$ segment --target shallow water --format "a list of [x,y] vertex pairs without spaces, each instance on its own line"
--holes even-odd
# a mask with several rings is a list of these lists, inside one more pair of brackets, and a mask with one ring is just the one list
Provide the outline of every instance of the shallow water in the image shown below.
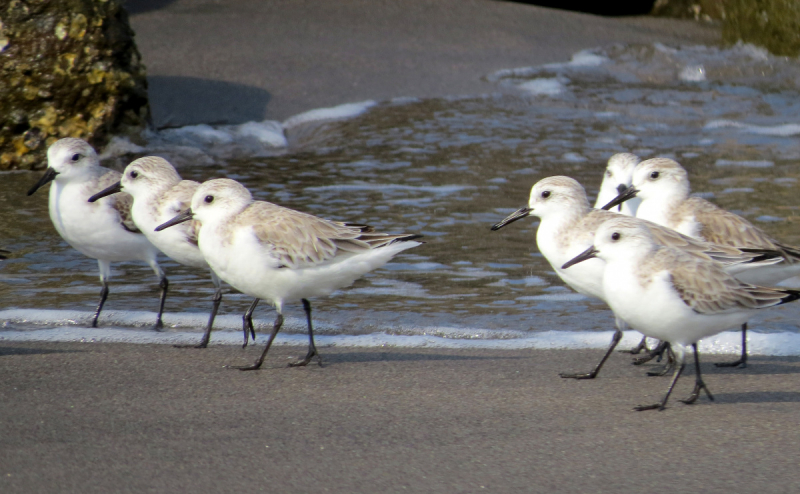
[[[633,152],[644,158],[669,155],[689,169],[694,191],[745,217],[786,243],[800,245],[800,229],[794,225],[799,204],[795,192],[800,173],[794,162],[799,154],[800,65],[745,46],[722,51],[704,47],[676,49],[654,46],[618,46],[578,53],[571,62],[487,74],[495,93],[465,98],[369,102],[301,115],[282,123],[266,122],[216,128],[198,126],[147,135],[136,143],[118,141],[107,151],[106,165],[119,167],[143,154],[160,154],[175,164],[184,178],[200,181],[223,176],[242,181],[258,198],[332,219],[372,224],[380,231],[423,234],[426,242],[331,297],[312,301],[321,335],[427,335],[491,341],[532,337],[544,331],[608,331],[614,322],[603,303],[577,295],[562,284],[535,248],[536,219],[523,220],[494,233],[488,227],[526,203],[531,185],[549,175],[569,175],[582,182],[593,202],[607,158],[617,152]],[[15,253],[0,265],[0,299],[4,308],[24,310],[0,313],[7,336],[55,326],[84,326],[99,294],[96,263],[61,242],[47,216],[46,191],[24,197],[39,173],[14,172],[0,175],[0,245]],[[154,311],[159,293],[150,268],[132,263],[113,264],[112,287],[101,324],[122,331],[147,324],[149,315],[131,318],[131,311]],[[165,261],[170,282],[168,333],[199,332],[213,292],[207,274]],[[761,332],[798,332],[800,307],[795,304],[759,315],[751,326]],[[239,315],[249,306],[249,296],[226,294],[220,313]],[[302,310],[299,304],[288,306],[287,333],[303,333]],[[257,313],[261,323],[269,323],[274,315],[264,305]],[[234,332],[239,317],[230,317],[222,326]],[[57,309],[64,312],[40,313],[39,309]]]

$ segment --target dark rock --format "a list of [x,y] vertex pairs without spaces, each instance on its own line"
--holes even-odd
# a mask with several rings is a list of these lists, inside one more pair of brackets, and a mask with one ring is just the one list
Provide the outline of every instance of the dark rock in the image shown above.
[[0,169],[45,167],[46,147],[62,137],[76,137],[85,139],[97,148],[103,147],[112,135],[141,130],[150,119],[145,72],[126,13],[118,0],[0,0],[0,124]]
[[653,5],[652,14],[658,16],[691,19],[703,21],[719,20],[725,18],[725,2],[728,0],[656,0]]

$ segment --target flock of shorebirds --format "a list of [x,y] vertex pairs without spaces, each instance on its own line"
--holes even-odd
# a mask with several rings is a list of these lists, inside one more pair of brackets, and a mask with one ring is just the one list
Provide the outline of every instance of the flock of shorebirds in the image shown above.
[[[595,378],[629,326],[646,335],[633,352],[647,352],[637,363],[666,355],[667,363],[658,375],[674,370],[668,390],[661,401],[635,410],[663,409],[685,366],[686,349],[691,345],[695,358],[695,387],[685,403],[694,403],[703,391],[714,400],[702,379],[697,352],[697,340],[733,328],[742,328],[742,353],[738,361],[717,365],[746,366],[746,321],[759,310],[799,299],[800,291],[765,287],[800,274],[800,249],[779,243],[746,220],[691,194],[687,172],[674,159],[656,158],[643,161],[633,154],[621,153],[610,157],[595,209],[590,206],[584,188],[574,179],[560,175],[543,179],[532,186],[529,203],[492,227],[494,231],[529,215],[540,218],[536,239],[538,248],[561,279],[577,292],[604,300],[615,314],[617,329],[606,353],[593,371],[560,375],[565,378]],[[50,181],[49,212],[55,228],[65,241],[85,255],[98,260],[102,290],[91,324],[95,327],[109,292],[110,262],[140,260],[149,264],[159,279],[162,294],[155,328],[160,330],[168,282],[156,259],[159,251],[183,265],[209,268],[216,289],[211,314],[198,348],[207,346],[222,297],[221,280],[255,299],[243,318],[244,346],[255,334],[251,316],[261,298],[273,303],[278,313],[264,351],[252,365],[235,368],[248,371],[260,368],[282,324],[284,303],[301,300],[306,314],[309,339],[307,356],[291,365],[306,365],[320,356],[314,343],[310,297],[327,295],[390,261],[396,254],[421,244],[416,234],[381,234],[368,225],[332,221],[262,201],[254,201],[248,189],[232,179],[216,179],[201,183],[182,179],[167,159],[146,156],[130,163],[122,173],[101,167],[93,147],[78,138],[57,140],[48,150],[48,169],[27,194],[31,195]],[[646,336],[661,340],[653,350],[647,348]]]

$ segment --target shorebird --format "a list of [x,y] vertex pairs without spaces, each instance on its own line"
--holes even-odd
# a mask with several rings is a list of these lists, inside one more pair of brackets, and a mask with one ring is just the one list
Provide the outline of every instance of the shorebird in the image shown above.
[[243,370],[254,370],[260,368],[273,341],[283,323],[283,305],[301,299],[306,315],[309,339],[307,356],[289,366],[305,366],[316,356],[322,362],[313,340],[310,297],[328,295],[337,289],[351,285],[357,278],[385,264],[401,251],[420,245],[419,235],[397,235],[378,233],[370,226],[331,221],[263,201],[254,201],[250,192],[238,182],[228,179],[215,179],[201,184],[192,197],[191,208],[155,229],[159,231],[192,219],[199,223],[199,247],[209,265],[220,278],[242,292],[258,298],[272,301],[278,313],[263,353],[253,365],[236,368]]
[[[596,202],[594,207],[599,209],[613,199],[620,193],[628,188],[632,183],[632,178],[633,172],[637,164],[641,161],[638,156],[630,153],[618,153],[611,156],[608,161]],[[631,216],[635,216],[639,201],[634,200],[623,203],[618,206],[614,211],[624,215]]]
[[[609,211],[590,208],[584,188],[573,178],[562,176],[555,176],[540,180],[532,187],[528,206],[521,208],[490,228],[496,231],[512,222],[531,215],[539,217],[540,221],[536,236],[537,247],[561,279],[579,293],[606,301],[603,283],[604,263],[598,259],[585,262],[569,270],[563,269],[562,265],[590,246],[594,240],[595,230],[608,219],[621,218],[650,230],[659,243],[684,250],[691,255],[710,261],[714,260],[724,264],[732,271],[748,270],[760,265],[777,262],[759,252],[743,252],[734,248],[718,246],[696,240],[655,224]],[[625,320],[615,313],[617,327],[610,346],[598,365],[589,373],[561,373],[561,377],[584,379],[595,377],[622,337],[627,325]]]
[[[222,289],[220,279],[209,267],[197,245],[197,235],[195,222],[188,222],[162,232],[156,232],[155,228],[189,207],[192,196],[200,184],[195,181],[183,180],[172,165],[165,158],[150,156],[137,159],[129,164],[125,169],[120,180],[89,198],[90,203],[107,196],[121,192],[127,193],[132,197],[131,216],[138,229],[144,233],[148,240],[166,255],[178,263],[188,266],[209,269],[215,289],[212,310],[203,336],[196,348],[206,348],[209,342],[214,321],[222,299]],[[256,298],[243,318],[244,346],[248,345],[248,332],[255,342],[255,332],[252,321],[252,314],[258,302]]]
[[673,378],[664,397],[659,403],[634,407],[638,411],[654,409],[663,410],[673,389],[685,366],[686,347],[691,345],[694,351],[696,376],[694,390],[684,403],[693,404],[704,390],[710,400],[714,399],[701,377],[697,344],[700,339],[743,324],[759,310],[797,300],[800,296],[800,291],[765,287],[744,283],[722,269],[720,264],[693,256],[680,249],[660,245],[648,227],[625,218],[609,219],[598,227],[593,245],[562,266],[566,270],[595,258],[605,261],[603,288],[607,302],[613,311],[644,334],[670,343],[677,362]]
[[[781,258],[781,262],[768,266],[746,271],[736,275],[742,281],[759,285],[771,285],[800,274],[800,248],[784,244],[774,239],[742,217],[727,211],[699,197],[690,196],[690,184],[686,170],[674,160],[665,158],[654,158],[640,163],[635,170],[632,185],[607,205],[612,207],[636,197],[642,200],[637,210],[637,217],[655,222],[689,236],[717,244],[749,250],[771,251]],[[747,367],[746,324],[742,326],[742,356],[734,362],[715,364],[719,366],[736,366]]]
[[158,251],[136,227],[130,215],[131,197],[125,193],[92,204],[87,201],[92,194],[119,180],[120,173],[100,166],[98,158],[93,148],[83,140],[72,138],[57,140],[48,150],[48,167],[42,177],[28,192],[28,197],[46,184],[52,181],[49,193],[49,215],[57,231],[68,244],[88,257],[97,259],[102,286],[101,297],[92,321],[92,327],[96,327],[98,318],[109,293],[110,263],[118,261],[144,261],[151,267],[159,279],[161,291],[160,303],[155,329],[159,330],[163,327],[162,315],[169,282],[157,261]]
[[[635,167],[641,160],[637,155],[629,153],[616,153],[609,158],[594,208],[599,209],[613,199],[620,193],[632,185],[632,177]],[[634,199],[616,206],[614,212],[629,216],[635,216],[639,201]],[[627,352],[633,354],[638,354],[642,351],[648,351],[646,335],[639,343]]]

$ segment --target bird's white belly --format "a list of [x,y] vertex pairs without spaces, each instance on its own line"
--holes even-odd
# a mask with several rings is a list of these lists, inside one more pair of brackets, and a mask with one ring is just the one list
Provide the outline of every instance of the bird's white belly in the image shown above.
[[145,260],[155,259],[157,252],[144,235],[130,232],[124,229],[120,223],[116,212],[105,204],[105,198],[93,203],[88,203],[87,198],[78,194],[80,187],[59,187],[55,184],[51,187],[50,204],[50,216],[57,231],[70,245],[88,257],[110,261]]

